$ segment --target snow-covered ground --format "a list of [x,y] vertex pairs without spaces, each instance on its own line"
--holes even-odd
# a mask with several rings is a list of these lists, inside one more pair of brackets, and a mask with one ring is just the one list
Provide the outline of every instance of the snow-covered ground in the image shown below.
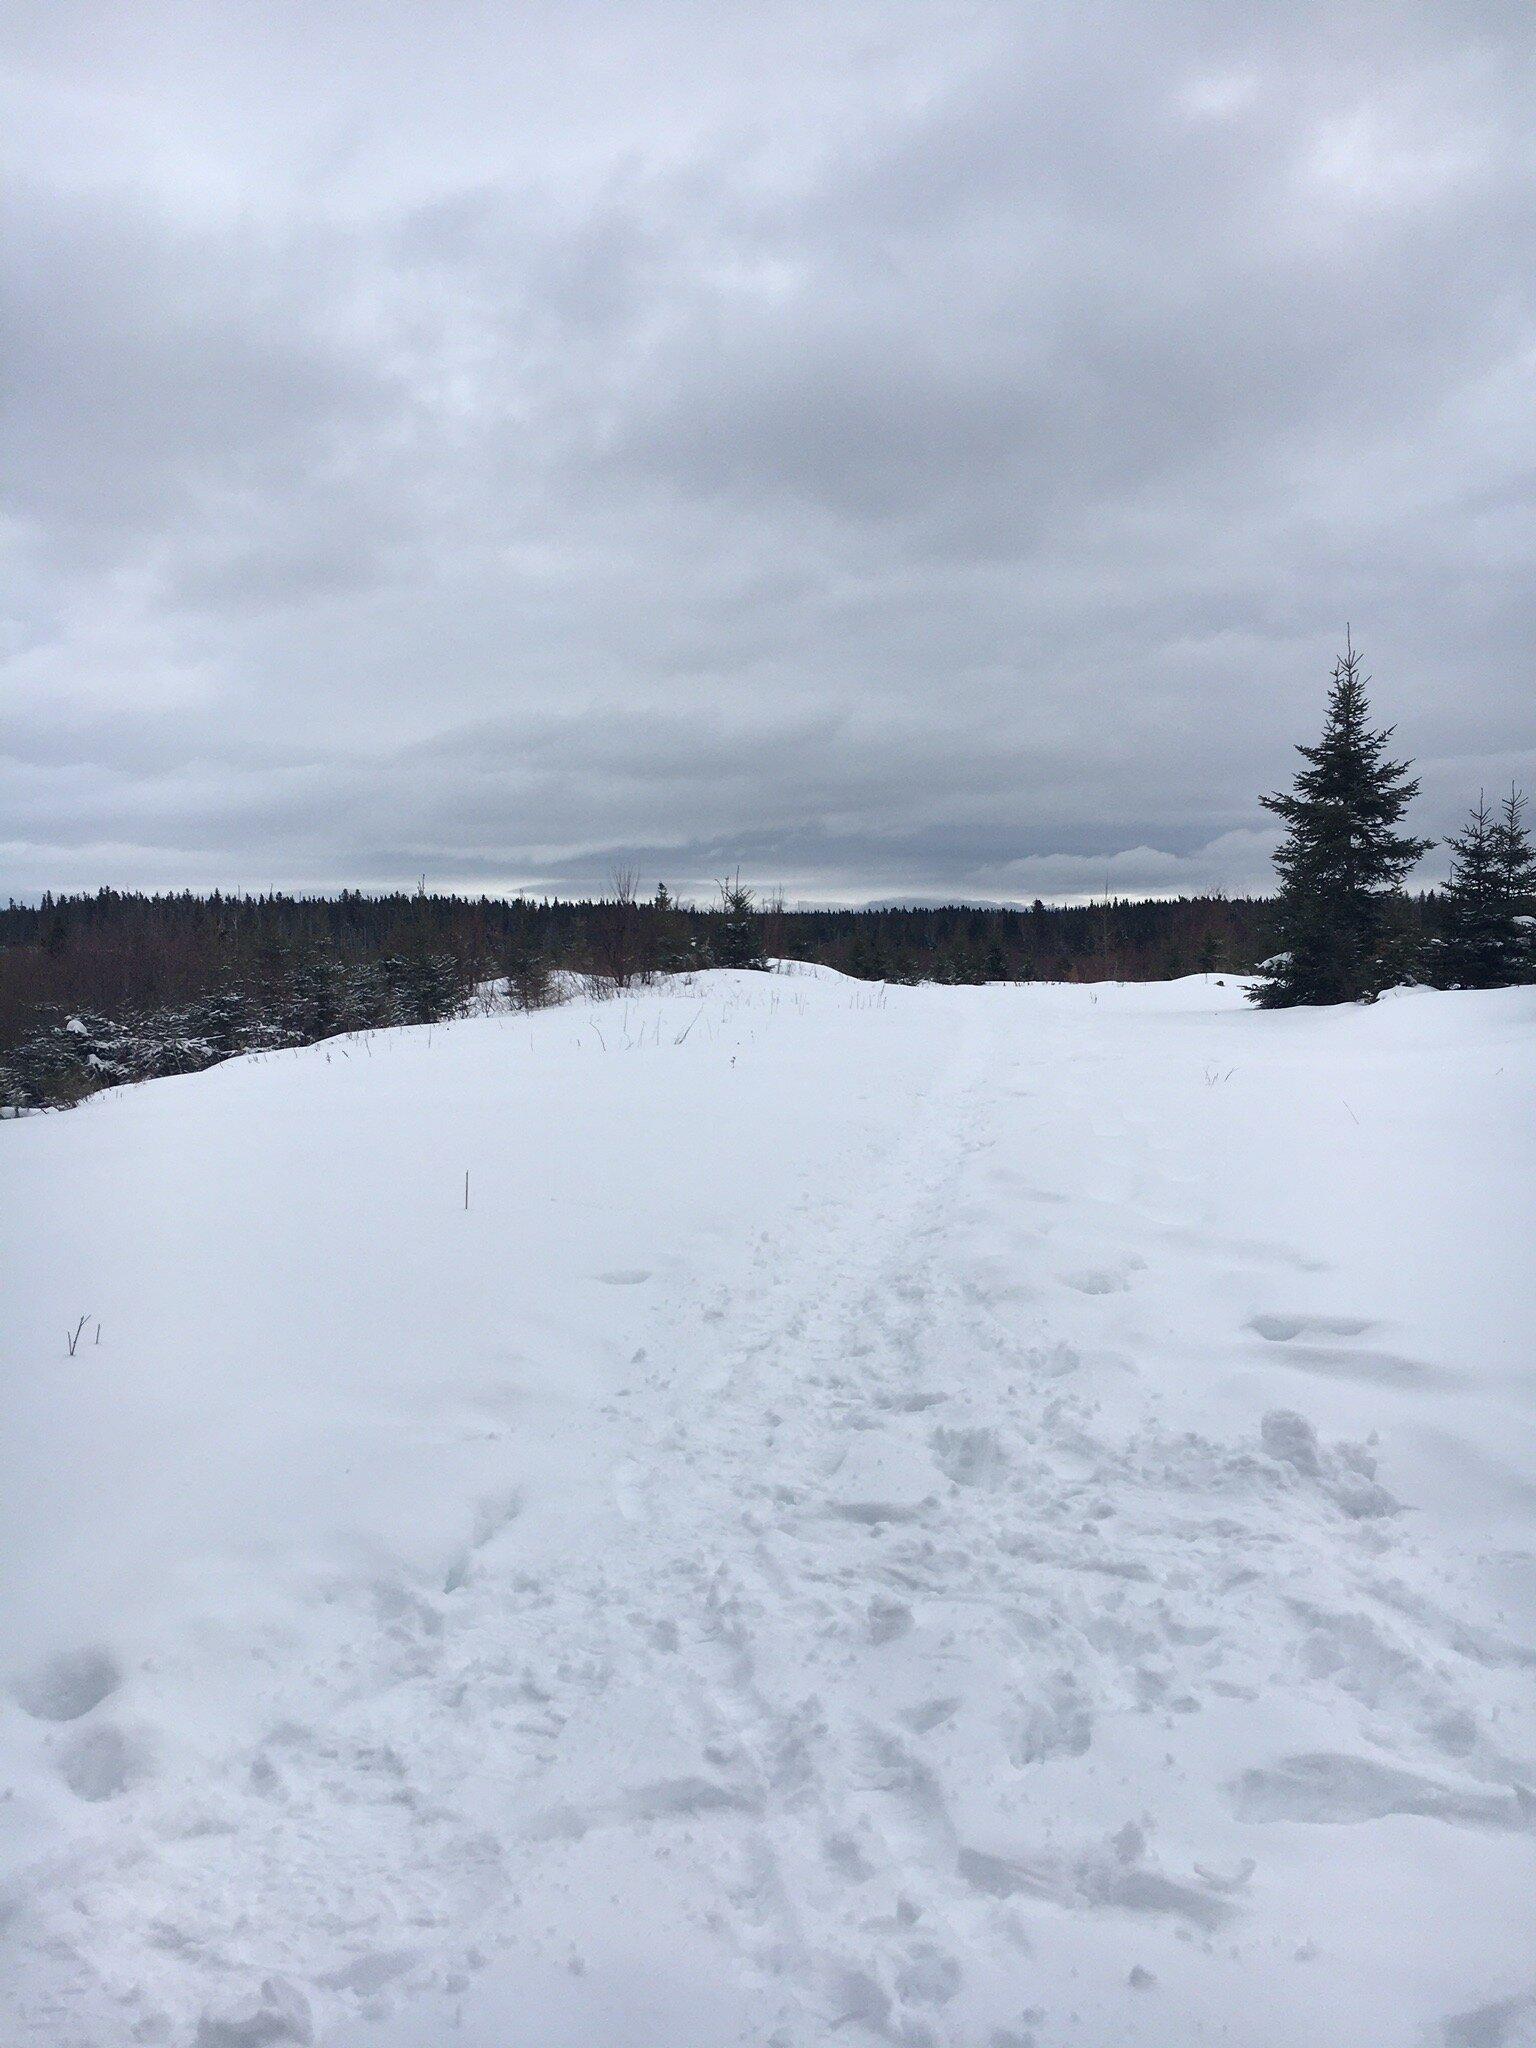
[[5,1390],[0,1492],[6,1694],[0,1705],[0,2038],[6,2047],[723,2048],[729,2043],[976,2048],[1513,2048],[1536,2036],[1536,992],[1395,995],[1373,1009],[1259,1015],[1232,985],[883,990],[811,971],[708,977],[635,996],[252,1058],[0,1128]]

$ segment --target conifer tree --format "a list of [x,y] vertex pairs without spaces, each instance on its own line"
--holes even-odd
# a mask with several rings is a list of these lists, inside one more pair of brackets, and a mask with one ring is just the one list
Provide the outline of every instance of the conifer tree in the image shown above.
[[756,909],[753,891],[741,884],[739,873],[734,878],[722,879],[718,885],[720,902],[711,950],[714,966],[732,968],[757,968],[764,964],[762,921]]
[[1335,664],[1323,733],[1318,745],[1297,748],[1307,765],[1297,774],[1293,791],[1260,799],[1288,828],[1274,861],[1280,883],[1275,916],[1281,951],[1268,980],[1257,987],[1253,998],[1266,1008],[1370,1000],[1402,977],[1401,942],[1393,920],[1405,875],[1432,843],[1396,830],[1419,787],[1407,763],[1386,758],[1386,746],[1394,728],[1371,729],[1360,658],[1347,638],[1345,655]]
[[1526,798],[1519,789],[1512,786],[1494,829],[1497,861],[1502,887],[1516,914],[1529,909],[1536,896],[1536,851],[1524,819]]
[[1444,893],[1445,925],[1437,956],[1437,980],[1456,988],[1491,988],[1510,981],[1519,944],[1519,932],[1502,871],[1498,816],[1490,811],[1482,791],[1463,831],[1448,842],[1453,855],[1451,874]]
[[1494,832],[1496,861],[1513,928],[1509,980],[1522,981],[1536,978],[1536,850],[1524,818],[1526,797],[1513,785],[1503,804]]
[[692,942],[686,917],[681,914],[676,900],[665,883],[658,884],[652,907],[649,935],[652,968],[659,972],[679,971],[689,966]]

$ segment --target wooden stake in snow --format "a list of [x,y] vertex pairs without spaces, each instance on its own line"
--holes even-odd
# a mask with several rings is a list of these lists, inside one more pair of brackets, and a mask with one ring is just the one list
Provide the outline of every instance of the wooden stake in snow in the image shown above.
[[469,1171],[467,1168],[465,1173],[464,1196],[464,1207],[467,1212],[470,1206],[469,1195]]

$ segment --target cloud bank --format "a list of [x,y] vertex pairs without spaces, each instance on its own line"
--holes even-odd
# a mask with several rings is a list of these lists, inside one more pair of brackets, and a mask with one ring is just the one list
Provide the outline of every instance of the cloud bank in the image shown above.
[[1424,780],[1423,829],[1449,831],[1478,787],[1536,781],[1531,572],[1536,559],[1536,23],[1526,6],[872,5],[434,7],[418,1],[187,5],[14,6],[1,74],[7,171],[0,890],[117,886],[592,888],[621,860],[689,892],[728,865],[806,899],[1263,887],[1271,841],[1256,795],[1289,779],[1292,741],[1311,736],[1346,618]]

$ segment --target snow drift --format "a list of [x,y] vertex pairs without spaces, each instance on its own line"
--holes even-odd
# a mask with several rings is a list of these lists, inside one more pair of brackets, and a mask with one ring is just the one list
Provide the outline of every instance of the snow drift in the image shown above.
[[34,2048],[655,2044],[1240,2044],[1240,2048],[1514,2047],[1536,2026],[1536,1480],[1531,1349],[1536,992],[1394,995],[1372,1009],[1253,1014],[1233,985],[886,990],[814,972],[708,976],[632,996],[252,1057],[3,1127],[5,1681],[0,1721],[4,2040]]

